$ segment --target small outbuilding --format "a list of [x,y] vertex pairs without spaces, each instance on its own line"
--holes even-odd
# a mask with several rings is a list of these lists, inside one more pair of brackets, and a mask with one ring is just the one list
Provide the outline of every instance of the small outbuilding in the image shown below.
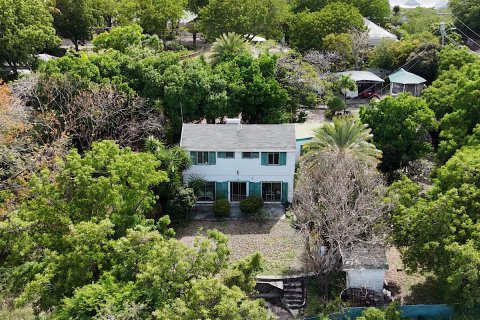
[[[346,98],[354,98],[364,95],[367,91],[372,92],[378,92],[384,80],[379,77],[373,73],[369,71],[346,71],[344,72],[337,73],[337,76],[340,77],[343,75],[348,75],[351,79],[355,81],[357,85],[357,89],[353,91],[346,90]],[[346,89],[342,89],[342,94],[343,92]]]
[[371,247],[361,246],[351,250],[343,256],[343,271],[346,272],[346,287],[350,289],[358,289],[365,288],[380,293],[383,291],[385,280],[385,271],[388,270],[388,264],[386,258],[385,249],[382,247]]
[[390,81],[390,95],[396,95],[400,93],[406,92],[410,93],[415,96],[420,96],[425,86],[426,79],[423,78],[417,75],[407,71],[402,68],[396,72],[388,77]]

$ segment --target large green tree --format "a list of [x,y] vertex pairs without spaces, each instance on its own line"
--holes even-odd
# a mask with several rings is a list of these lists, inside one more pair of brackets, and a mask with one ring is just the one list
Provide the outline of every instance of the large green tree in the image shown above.
[[120,16],[120,21],[129,23],[132,22],[139,24],[147,34],[157,34],[163,40],[165,40],[167,31],[167,24],[170,20],[175,25],[179,19],[183,16],[183,12],[186,8],[187,4],[187,0],[155,0],[151,1],[135,0],[121,0],[119,8]]
[[208,38],[214,40],[224,33],[231,32],[235,32],[242,35],[251,35],[252,37],[260,34],[268,38],[279,39],[282,37],[282,25],[287,19],[289,12],[289,6],[286,0],[266,0],[262,1],[250,0],[239,1],[233,0],[210,0],[208,4],[200,10],[201,24],[201,29]]
[[77,51],[79,50],[79,42],[91,39],[92,27],[101,24],[101,16],[98,11],[96,11],[92,0],[56,0],[56,7],[61,13],[54,15],[54,24],[57,31],[63,37],[71,39],[74,44]]
[[41,0],[0,0],[0,48],[0,62],[6,62],[12,69],[16,73],[19,64],[27,64],[34,59],[34,54],[56,46],[61,41],[55,34],[55,30],[52,25],[53,19],[47,8]]
[[474,38],[480,34],[480,3],[475,0],[450,0],[449,3],[449,7],[453,13],[454,17],[455,26],[460,29],[465,33]]
[[406,94],[402,94],[397,97],[388,97],[377,102],[373,102],[370,106],[362,107],[360,111],[360,117],[363,123],[367,124],[372,128],[372,132],[374,137],[373,142],[383,153],[383,158],[380,167],[385,171],[389,171],[397,169],[405,165],[410,161],[417,159],[433,149],[428,139],[429,132],[435,130],[437,125],[433,111],[429,109],[426,103],[423,99],[414,97]]
[[319,11],[313,12],[304,12],[297,14],[291,28],[290,42],[298,49],[304,51],[311,49],[315,49],[319,50],[324,48],[324,37],[330,34],[348,33],[352,29],[362,30],[364,27],[364,20],[358,9],[351,5],[341,2],[335,2],[326,6]]
[[295,11],[302,11],[306,9],[310,11],[318,11],[320,10],[329,4],[335,2],[342,2],[350,4],[356,7],[364,17],[366,17],[373,21],[383,24],[390,14],[390,6],[388,0],[340,0],[342,1],[334,0],[298,0],[295,6]]
[[433,272],[445,285],[447,293],[445,298],[447,302],[474,305],[480,303],[480,272],[480,236],[478,231],[480,227],[480,221],[478,213],[480,204],[480,182],[478,172],[480,168],[480,149],[477,145],[458,150],[452,158],[442,167],[437,170],[433,183],[433,187],[427,192],[421,192],[421,187],[405,178],[393,184],[390,191],[390,198],[395,205],[392,215],[392,222],[394,229],[393,237],[395,242],[402,250],[402,259],[406,266],[412,270],[427,272]]
[[446,161],[459,148],[466,144],[470,135],[475,127],[480,121],[480,105],[478,102],[478,91],[480,87],[480,63],[479,59],[474,59],[475,61],[470,64],[468,59],[464,61],[459,60],[462,65],[465,61],[468,63],[459,69],[455,68],[453,63],[448,70],[441,73],[439,77],[425,90],[424,95],[429,106],[435,113],[440,122],[440,136],[441,140],[438,152],[439,160]]

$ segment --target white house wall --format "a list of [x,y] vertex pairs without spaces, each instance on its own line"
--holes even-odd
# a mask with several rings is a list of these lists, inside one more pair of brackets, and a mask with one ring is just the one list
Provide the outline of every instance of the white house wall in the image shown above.
[[[261,154],[258,158],[248,159],[244,159],[241,152],[235,152],[235,159],[230,159],[220,158],[216,157],[216,165],[193,165],[182,173],[186,181],[190,175],[197,175],[208,181],[212,181],[221,182],[226,181],[230,182],[234,181],[245,182],[288,182],[288,201],[292,203],[293,197],[293,189],[295,165],[295,152],[286,152],[286,165],[273,165],[269,166],[261,165]],[[247,185],[247,196],[249,190]],[[230,197],[230,189],[229,194]]]
[[298,159],[301,155],[301,150],[302,146],[312,141],[312,138],[305,138],[301,139],[297,139],[296,142],[296,152],[295,154],[296,156],[297,161]]
[[385,278],[385,270],[379,269],[358,269],[354,270],[346,270],[347,279],[347,287],[352,288],[367,288],[378,292],[382,292],[384,284]]

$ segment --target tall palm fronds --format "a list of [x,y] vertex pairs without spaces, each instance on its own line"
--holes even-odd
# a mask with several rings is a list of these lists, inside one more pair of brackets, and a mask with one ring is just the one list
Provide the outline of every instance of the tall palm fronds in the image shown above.
[[212,51],[213,53],[211,57],[212,64],[216,64],[234,57],[239,54],[244,53],[249,51],[249,46],[246,40],[242,35],[233,32],[231,33],[222,34],[219,38],[217,38],[212,47]]
[[56,15],[61,14],[61,12],[56,6],[56,0],[44,0],[44,3],[48,10],[52,15]]
[[335,153],[339,155],[349,154],[367,163],[377,165],[382,155],[381,151],[377,149],[373,143],[369,142],[373,137],[370,128],[352,117],[341,116],[333,118],[333,124],[329,123],[325,123],[321,128],[315,130],[315,136],[314,140],[306,145],[308,152],[306,157],[310,153],[326,151]]

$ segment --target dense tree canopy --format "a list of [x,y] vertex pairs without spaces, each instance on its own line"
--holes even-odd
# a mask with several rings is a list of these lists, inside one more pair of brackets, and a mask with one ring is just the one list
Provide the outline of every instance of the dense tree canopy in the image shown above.
[[[457,62],[453,62],[449,70],[442,72],[437,80],[432,83],[432,85],[425,90],[424,95],[429,106],[435,113],[440,122],[440,133],[441,141],[438,153],[440,159],[446,161],[459,148],[466,144],[469,136],[475,127],[480,121],[480,105],[478,102],[478,91],[480,87],[480,63],[477,58],[474,63],[468,63],[459,69],[453,67]],[[456,59],[461,65],[464,62],[457,57]],[[470,61],[467,54],[466,62]]]
[[475,0],[450,0],[449,3],[449,7],[454,15],[455,26],[460,29],[465,33],[473,38],[478,37],[478,34],[480,34],[480,3]]
[[221,34],[229,32],[235,32],[242,35],[251,35],[252,37],[260,34],[268,38],[279,39],[282,37],[282,25],[285,21],[289,13],[289,6],[286,0],[266,0],[262,1],[248,0],[241,1],[231,0],[210,0],[207,5],[200,10],[201,22],[201,29],[206,36],[210,39],[218,38]]
[[167,228],[168,218],[159,219],[157,223],[145,219],[145,214],[150,211],[157,198],[152,187],[168,182],[168,174],[162,170],[158,155],[154,153],[136,153],[127,148],[122,149],[110,140],[96,143],[82,157],[73,149],[55,171],[43,171],[30,181],[30,198],[0,222],[0,251],[3,259],[0,263],[2,294],[5,299],[16,298],[19,304],[31,303],[37,312],[55,309],[54,318],[63,319],[88,317],[93,318],[134,314],[136,319],[151,319],[153,314],[160,319],[195,319],[199,314],[220,319],[229,319],[233,314],[239,318],[266,319],[270,317],[259,301],[248,301],[243,290],[252,291],[252,277],[260,268],[258,255],[240,263],[242,267],[235,265],[227,268],[229,254],[226,237],[216,232],[209,232],[208,237],[197,241],[194,249],[171,238],[172,230]]
[[119,5],[120,21],[125,22],[131,22],[138,23],[146,33],[159,35],[162,40],[165,40],[167,29],[167,24],[170,20],[175,24],[183,15],[183,10],[185,10],[187,5],[187,0],[155,0],[151,1],[135,0],[121,0]]
[[59,14],[54,14],[54,24],[57,31],[63,37],[71,39],[74,44],[77,51],[79,50],[79,41],[84,41],[91,38],[92,27],[102,24],[100,14],[95,9],[93,0],[56,0],[56,7],[59,11]]
[[363,16],[368,18],[373,21],[383,24],[385,19],[390,15],[390,6],[388,0],[340,0],[342,1],[334,0],[300,0],[296,2],[295,11],[301,11],[307,9],[311,11],[318,11],[320,10],[329,4],[335,2],[341,2],[353,5],[358,9]]
[[390,171],[399,168],[407,163],[420,157],[433,150],[428,138],[429,132],[435,130],[437,126],[433,110],[429,109],[423,99],[414,97],[406,94],[403,94],[397,97],[387,97],[377,102],[373,102],[370,106],[364,107],[360,110],[360,117],[363,123],[368,124],[372,131],[374,137],[373,142],[383,153],[383,158],[380,167],[386,171]]
[[52,25],[52,17],[41,0],[1,0],[0,3],[0,39],[0,62],[5,62],[16,72],[18,64],[27,64],[34,59],[33,55],[47,49],[55,47],[61,40],[55,35],[55,30]]
[[297,14],[293,23],[290,38],[291,43],[297,48],[303,51],[311,49],[323,49],[324,45],[324,37],[330,34],[348,33],[352,29],[358,29],[360,30],[364,28],[364,23],[363,18],[358,9],[351,5],[340,2],[336,2],[326,6],[319,11],[313,12],[304,12]]
[[419,193],[420,187],[406,178],[393,184],[391,188],[391,198],[397,204],[392,216],[395,227],[394,238],[397,245],[403,247],[403,261],[410,269],[428,272],[433,272],[446,284],[447,292],[446,301],[472,305],[479,303],[480,277],[478,271],[480,267],[480,240],[478,232],[480,225],[478,213],[480,191],[478,173],[480,166],[480,150],[478,145],[458,150],[454,156],[442,167],[436,173],[432,189],[425,194]]
[[139,47],[150,48],[155,51],[160,51],[162,48],[159,38],[155,35],[149,35],[143,34],[143,30],[139,25],[134,24],[121,27],[116,27],[95,37],[93,41],[96,50],[101,49],[108,49],[110,48],[124,53],[130,47],[134,46]]

